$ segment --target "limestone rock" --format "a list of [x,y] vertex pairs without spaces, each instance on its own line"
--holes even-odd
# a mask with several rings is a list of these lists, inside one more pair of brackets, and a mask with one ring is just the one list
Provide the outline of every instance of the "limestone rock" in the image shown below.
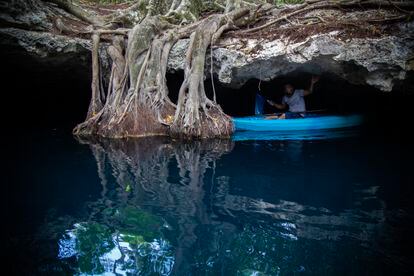
[[[336,38],[336,32],[314,35],[299,43],[290,43],[286,40],[280,39],[264,42],[260,40],[248,39],[250,40],[230,38],[220,41],[223,46],[213,51],[214,71],[220,82],[235,88],[242,86],[248,80],[252,78],[268,80],[291,73],[295,71],[300,71],[319,74],[329,72],[354,84],[361,84],[370,85],[387,92],[392,90],[395,83],[405,79],[408,71],[412,71],[412,64],[414,56],[414,22],[400,25],[400,31],[392,36],[386,36],[379,38],[357,38],[344,41]],[[188,47],[189,40],[180,40],[172,50],[168,65],[170,70],[182,70],[184,66],[185,51]],[[209,64],[205,70],[208,77]]]
[[[315,34],[295,43],[283,38],[271,39],[258,38],[228,37],[221,40],[218,45],[214,45],[213,56],[213,68],[214,74],[222,84],[235,88],[240,87],[250,79],[254,78],[264,80],[268,80],[296,72],[308,72],[318,74],[328,72],[353,84],[369,85],[385,92],[391,91],[396,87],[413,82],[406,79],[413,77],[414,43],[414,22],[398,23],[395,32],[375,38],[341,38],[336,31]],[[24,3],[22,7],[14,6],[7,6],[0,14],[0,20],[4,23],[0,29],[0,46],[38,57],[39,62],[51,63],[57,66],[74,66],[74,71],[79,63],[89,68],[91,44],[90,40],[57,34],[54,29],[50,15],[71,17],[63,11],[37,0],[19,1],[15,3]],[[185,53],[188,48],[189,39],[182,39],[172,48],[168,63],[169,72],[184,70]],[[103,42],[101,48],[102,64],[107,78],[110,66],[105,49],[107,45]],[[206,78],[210,78],[210,55],[206,59]],[[347,17],[360,16],[361,11],[348,13]],[[16,13],[15,9],[20,9],[20,13]]]

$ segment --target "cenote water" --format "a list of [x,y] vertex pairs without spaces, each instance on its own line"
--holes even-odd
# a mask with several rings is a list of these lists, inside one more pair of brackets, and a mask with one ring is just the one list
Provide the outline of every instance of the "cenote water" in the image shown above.
[[7,231],[7,242],[2,251],[6,260],[7,275],[292,275],[388,275],[409,274],[413,264],[412,246],[414,225],[412,146],[411,141],[365,135],[322,140],[213,140],[184,142],[165,138],[150,138],[124,141],[96,140],[77,140],[68,131],[55,130],[19,135],[10,146],[13,156],[11,169],[4,173],[9,189],[5,198],[7,205],[7,222],[2,228]]

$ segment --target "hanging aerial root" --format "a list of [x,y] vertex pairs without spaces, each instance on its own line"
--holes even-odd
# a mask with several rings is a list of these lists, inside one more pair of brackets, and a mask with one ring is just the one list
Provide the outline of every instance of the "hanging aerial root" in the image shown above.
[[171,133],[173,136],[206,138],[209,137],[229,137],[233,132],[234,128],[231,118],[225,114],[217,103],[207,98],[204,87],[204,75],[205,59],[207,50],[211,43],[216,41],[225,30],[233,27],[235,21],[249,13],[249,9],[240,9],[224,15],[213,15],[208,18],[198,26],[191,36],[189,48],[187,52],[184,76],[184,80],[179,92],[179,97],[175,114],[174,121],[171,127]]
[[[107,48],[108,54],[112,60],[112,65],[108,90],[104,93],[99,64],[99,47],[100,35],[105,32],[97,30],[92,36],[93,47],[92,56],[92,99],[86,121],[75,128],[74,133],[80,135],[97,135],[116,138],[125,137],[134,137],[152,135],[169,135],[187,137],[229,137],[233,131],[233,125],[230,117],[225,114],[217,103],[215,95],[212,101],[206,97],[204,85],[204,72],[206,53],[211,44],[216,42],[225,31],[236,27],[237,20],[249,14],[249,9],[240,9],[223,15],[216,14],[207,17],[196,23],[180,28],[171,29],[171,25],[159,16],[148,16],[128,33],[127,47],[124,49],[124,31],[116,32],[112,45]],[[186,55],[185,74],[183,83],[180,89],[178,102],[175,106],[168,97],[168,91],[166,77],[168,58],[171,48],[179,39],[190,35],[191,43]],[[175,10],[183,8],[183,1]]]
[[93,34],[92,37],[92,82],[91,87],[92,93],[91,100],[88,111],[86,120],[90,119],[98,113],[102,109],[103,105],[101,98],[102,92],[101,94],[100,73],[99,48],[100,37],[99,34]]

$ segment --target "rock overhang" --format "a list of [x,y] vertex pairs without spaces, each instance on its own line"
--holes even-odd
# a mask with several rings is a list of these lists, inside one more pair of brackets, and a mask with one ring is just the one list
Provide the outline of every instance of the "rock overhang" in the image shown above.
[[[266,81],[289,74],[295,71],[301,71],[314,74],[332,73],[354,85],[368,85],[385,92],[390,92],[398,82],[405,80],[408,72],[413,70],[414,24],[411,22],[400,25],[400,32],[394,35],[377,38],[353,38],[342,40],[336,37],[337,31],[314,35],[301,42],[291,43],[286,39],[278,39],[270,41],[264,41],[259,39],[225,38],[213,49],[213,72],[220,82],[233,88],[239,88],[249,80],[254,78]],[[188,47],[189,39],[182,39],[174,46],[171,52],[168,64],[169,71],[184,70],[185,51]],[[206,78],[210,77],[210,58],[209,55],[206,59]]]

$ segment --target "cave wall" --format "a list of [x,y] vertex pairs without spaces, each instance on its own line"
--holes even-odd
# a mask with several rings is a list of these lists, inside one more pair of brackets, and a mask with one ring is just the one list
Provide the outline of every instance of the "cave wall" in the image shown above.
[[[241,38],[228,37],[221,40],[219,45],[213,50],[213,70],[219,81],[223,84],[233,88],[240,88],[249,80],[254,78],[267,81],[299,71],[316,74],[331,73],[344,80],[355,85],[368,85],[384,92],[390,92],[395,88],[410,91],[414,90],[412,78],[414,67],[414,22],[408,22],[397,25],[393,35],[386,35],[376,38],[358,38],[342,40],[338,37],[338,31],[318,34],[298,42],[293,42],[283,38],[279,38],[269,41],[258,38]],[[184,69],[185,51],[188,47],[189,39],[182,39],[172,49],[169,60],[169,69],[175,71]],[[206,75],[210,75],[210,55],[206,59]]]

